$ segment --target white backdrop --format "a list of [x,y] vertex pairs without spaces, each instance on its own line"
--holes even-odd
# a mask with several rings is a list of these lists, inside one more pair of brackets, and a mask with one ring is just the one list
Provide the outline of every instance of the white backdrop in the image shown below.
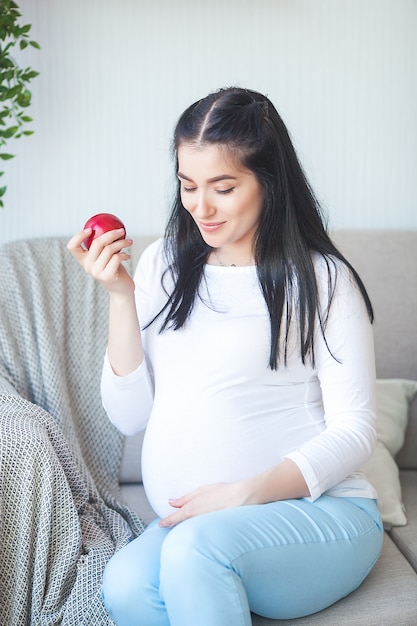
[[188,104],[220,86],[238,85],[266,92],[275,103],[289,129],[305,169],[327,212],[331,228],[417,228],[417,0],[194,0],[17,0],[25,23],[32,23],[32,36],[43,46],[40,52],[30,50],[20,59],[42,73],[33,83],[33,103],[30,109],[35,135],[14,142],[15,159],[6,163],[4,209],[0,211],[0,242],[28,236],[69,235],[80,229],[91,214],[102,211],[117,213],[124,221],[130,234],[158,234],[165,223],[173,177],[170,148],[172,130],[177,117]]

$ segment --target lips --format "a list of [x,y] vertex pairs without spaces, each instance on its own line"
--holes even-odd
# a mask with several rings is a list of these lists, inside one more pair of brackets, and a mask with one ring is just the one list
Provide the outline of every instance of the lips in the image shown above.
[[199,225],[201,229],[202,230],[209,233],[210,232],[214,232],[218,230],[226,223],[224,221],[222,222],[217,222],[207,223],[199,222]]

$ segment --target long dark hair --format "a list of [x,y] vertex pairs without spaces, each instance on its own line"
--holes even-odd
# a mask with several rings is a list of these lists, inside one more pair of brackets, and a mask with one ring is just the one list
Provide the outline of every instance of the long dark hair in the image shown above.
[[[303,364],[309,356],[314,366],[314,326],[317,317],[324,337],[327,316],[334,292],[337,275],[336,259],[342,261],[350,270],[363,296],[371,322],[373,318],[372,306],[363,283],[355,270],[337,249],[328,235],[320,206],[302,170],[287,130],[275,107],[267,97],[254,91],[233,87],[218,90],[188,107],[179,119],[174,133],[173,150],[178,171],[177,149],[183,144],[202,146],[215,144],[227,148],[240,162],[256,176],[264,191],[264,203],[254,242],[254,253],[259,283],[269,312],[270,322],[270,344],[269,367],[276,370],[280,361],[286,363],[289,327],[294,315],[299,329],[300,354]],[[164,307],[152,321],[165,313],[161,331],[167,328],[179,329],[185,324],[191,313],[197,296],[205,265],[212,249],[203,239],[193,218],[182,206],[179,182],[165,234],[165,251],[175,286]],[[327,315],[321,310],[312,255],[313,251],[322,256],[327,264],[328,276],[328,298]]]

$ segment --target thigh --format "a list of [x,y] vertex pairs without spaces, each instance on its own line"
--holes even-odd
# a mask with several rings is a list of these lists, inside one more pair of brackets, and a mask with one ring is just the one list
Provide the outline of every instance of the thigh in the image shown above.
[[[383,538],[383,530],[376,517],[345,498],[333,498],[324,496],[314,503],[304,500],[286,502],[276,514],[272,509],[272,516],[278,515],[280,525],[284,516],[286,531],[284,541],[277,533],[278,543],[261,554],[257,564],[260,569],[258,576],[253,576],[252,570],[244,582],[251,610],[264,616],[285,619],[305,616],[322,610],[346,596],[358,587],[371,570],[381,553]],[[245,564],[246,556],[241,557],[246,570],[251,558]]]
[[113,585],[119,580],[120,585],[125,585],[127,580],[132,581],[137,581],[139,587],[144,581],[140,579],[145,576],[148,584],[158,587],[159,576],[161,547],[168,531],[160,528],[156,523],[160,520],[156,520],[150,524],[142,534],[115,553],[109,561],[105,569],[104,578],[105,585],[110,577]]
[[170,541],[175,539],[175,533],[187,534],[198,548],[205,551],[209,557],[222,562],[240,577],[252,611],[261,615],[277,619],[286,619],[298,617],[319,611],[347,595],[360,585],[376,561],[381,551],[383,534],[378,519],[377,507],[373,501],[363,500],[364,508],[348,499],[323,496],[314,502],[303,500],[289,500],[259,506],[237,507],[194,518],[180,525],[170,536]]
[[164,604],[159,595],[160,562],[161,548],[169,530],[159,528],[156,520],[138,537],[114,554],[107,564],[103,575],[102,592],[102,598],[109,614],[113,621],[120,626],[170,626]]

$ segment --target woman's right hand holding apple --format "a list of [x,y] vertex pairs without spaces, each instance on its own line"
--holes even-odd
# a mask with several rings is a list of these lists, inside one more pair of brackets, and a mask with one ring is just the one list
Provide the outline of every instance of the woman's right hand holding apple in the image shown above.
[[89,249],[85,249],[85,241],[92,233],[92,228],[87,228],[74,235],[67,244],[68,249],[88,274],[92,276],[105,287],[109,295],[109,329],[107,354],[114,373],[119,376],[124,376],[135,370],[140,364],[144,358],[141,338],[140,327],[137,315],[134,293],[135,288],[133,280],[123,263],[130,256],[123,250],[132,244],[132,239],[125,239],[125,230],[121,228],[107,231],[93,239]]
[[108,231],[93,240],[88,250],[85,246],[85,242],[92,233],[91,227],[79,232],[71,238],[67,245],[68,249],[84,269],[88,273],[105,287],[110,294],[123,294],[134,291],[133,280],[122,263],[130,258],[124,249],[132,244],[132,239],[124,239],[124,229],[117,229]]

